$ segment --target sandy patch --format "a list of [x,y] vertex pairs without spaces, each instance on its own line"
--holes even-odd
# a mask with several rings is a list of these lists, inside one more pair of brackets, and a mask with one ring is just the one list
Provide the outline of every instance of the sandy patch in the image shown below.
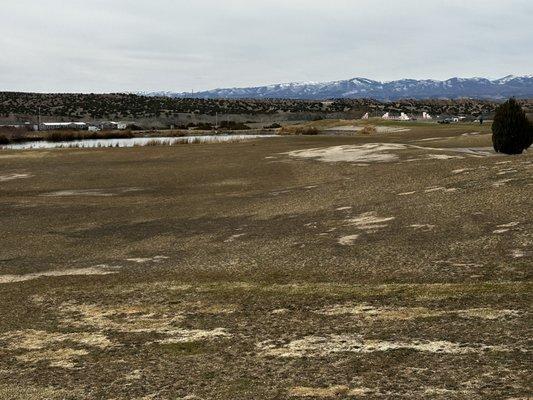
[[361,145],[348,145],[292,151],[286,154],[296,158],[315,159],[326,162],[390,162],[399,160],[398,155],[389,152],[395,150],[404,150],[406,145],[398,144],[370,143]]
[[12,173],[10,174],[0,175],[0,182],[5,182],[18,179],[23,179],[28,178],[32,176],[31,174],[23,173]]
[[[329,132],[339,131],[342,132],[350,132],[354,133],[359,132],[364,130],[368,126],[347,125],[343,125],[345,126],[340,126],[332,127],[324,129],[324,131]],[[374,126],[376,133],[389,133],[406,132],[411,130],[407,128],[383,126]]]
[[435,225],[427,224],[413,224],[408,226],[416,230],[427,231],[432,231],[436,227]]
[[[400,154],[402,150],[421,150],[426,152],[426,158],[443,160],[470,157],[486,157],[495,154],[490,148],[435,148],[396,143],[368,143],[360,145],[346,145],[299,150],[283,153],[295,158],[312,159],[327,162],[375,163],[381,163],[394,162],[400,160]],[[460,155],[452,154],[441,154],[444,153],[460,153]]]
[[346,394],[349,396],[364,396],[376,393],[376,391],[372,389],[364,387],[359,387],[351,389],[350,389],[348,393]]
[[461,159],[465,157],[455,155],[439,154],[430,154],[426,156],[429,159],[445,160],[452,159]]
[[62,321],[63,326],[82,328],[86,328],[136,333],[147,332],[156,332],[171,335],[174,330],[181,331],[175,325],[184,319],[183,315],[176,313],[171,314],[161,313],[156,313],[156,310],[144,307],[136,306],[125,306],[107,307],[91,304],[87,304],[65,303],[58,309],[65,317]]
[[500,352],[509,352],[515,349],[503,346],[492,346],[470,343],[460,343],[445,341],[414,340],[410,341],[395,341],[364,339],[360,335],[348,334],[341,335],[307,336],[301,339],[293,340],[286,344],[280,344],[274,341],[258,342],[257,347],[261,355],[284,358],[314,357],[329,356],[344,353],[369,353],[399,350],[412,350],[421,352],[443,354],[462,354],[479,353],[487,351]]
[[83,268],[74,269],[56,270],[32,273],[20,275],[0,275],[0,284],[14,283],[37,279],[45,277],[77,276],[106,275],[118,273],[117,267],[99,266]]
[[367,319],[394,320],[392,319],[405,320],[428,317],[436,316],[440,315],[439,312],[422,307],[406,308],[398,307],[400,308],[381,308],[375,307],[365,304],[359,304],[348,303],[344,304],[339,304],[321,309],[316,311],[318,314],[330,316],[336,316],[349,315]]
[[225,243],[232,242],[241,237],[246,235],[245,233],[241,233],[239,234],[235,234],[230,236],[228,239],[224,240]]
[[502,234],[508,232],[513,228],[519,225],[521,223],[517,222],[510,222],[510,223],[498,225],[496,226],[498,229],[493,230],[493,233],[496,234]]
[[506,184],[516,180],[517,179],[509,178],[505,178],[507,179],[502,179],[495,182],[493,184],[494,187],[501,187],[506,185]]
[[533,253],[533,251],[526,250],[522,249],[514,249],[510,251],[512,258],[518,258],[531,257],[531,256]]
[[169,259],[169,257],[160,255],[155,256],[143,258],[142,257],[136,258],[129,258],[125,260],[128,261],[137,263],[141,264],[146,263],[159,263],[164,261],[165,260]]
[[356,234],[352,235],[350,235],[342,237],[338,239],[338,243],[345,246],[349,246],[353,245],[360,235]]
[[174,343],[203,340],[214,338],[228,338],[232,336],[223,328],[216,328],[211,330],[185,329],[178,326],[184,319],[184,312],[161,312],[160,310],[137,306],[104,307],[91,304],[85,304],[67,303],[60,307],[60,311],[65,316],[62,321],[62,325],[69,327],[97,329],[102,331],[109,330],[126,333],[156,333],[166,337],[157,342],[164,343]]
[[289,392],[289,396],[294,397],[313,397],[324,398],[341,396],[346,395],[349,390],[349,387],[343,385],[341,386],[335,386],[324,388],[310,387],[306,387],[300,386],[292,388]]
[[498,228],[511,228],[519,225],[520,223],[521,222],[514,221],[506,224],[497,225]]
[[460,169],[456,169],[451,171],[453,175],[454,174],[459,174],[473,170],[472,168],[462,168]]
[[388,227],[388,224],[386,223],[395,219],[395,217],[379,217],[375,211],[363,213],[356,217],[345,220],[347,226],[348,225],[353,226],[357,229],[369,233],[375,232],[380,229]]
[[115,346],[103,333],[84,332],[68,333],[50,332],[30,329],[28,330],[14,331],[8,332],[0,336],[0,341],[6,342],[5,350],[10,351],[26,351],[16,356],[18,360],[29,363],[47,362],[51,367],[72,368],[75,366],[75,360],[90,353],[84,349],[74,349],[67,347],[56,348],[52,349],[52,346],[62,345],[70,343],[93,348],[104,349]]
[[504,309],[482,308],[455,310],[446,310],[432,309],[424,307],[376,307],[366,304],[347,303],[343,304],[338,304],[320,309],[315,311],[317,314],[329,316],[342,316],[346,315],[369,320],[411,320],[421,318],[425,318],[449,316],[458,316],[464,318],[471,318],[493,320],[507,318],[513,318],[520,317],[525,314],[517,310]]
[[114,345],[105,334],[88,332],[68,333],[50,332],[39,330],[27,329],[29,330],[10,331],[0,336],[0,340],[7,342],[6,350],[40,350],[55,344],[66,342],[70,342],[82,345],[104,349]]
[[396,194],[399,196],[407,196],[412,195],[416,193],[416,191],[411,191],[409,192],[404,192]]
[[424,190],[425,193],[431,193],[440,191],[450,193],[448,192],[453,192],[457,191],[457,188],[435,187],[429,187]]
[[466,318],[476,318],[480,319],[493,320],[505,318],[517,318],[525,314],[517,310],[503,309],[481,308],[477,308],[475,309],[471,309],[459,310],[451,312],[459,316]]
[[133,192],[141,191],[143,189],[137,188],[118,188],[114,189],[93,189],[71,190],[64,190],[41,194],[40,196],[49,197],[67,197],[78,196],[101,197],[108,197],[126,193]]
[[76,399],[83,398],[84,394],[82,390],[74,389],[67,390],[51,387],[46,387],[30,386],[26,384],[10,385],[0,384],[0,398],[8,400],[57,400]]
[[244,186],[250,184],[250,182],[246,180],[242,179],[226,179],[221,181],[212,183],[207,185],[220,186]]
[[169,338],[158,341],[158,343],[165,344],[191,342],[214,339],[223,338],[230,338],[233,336],[227,332],[224,328],[216,328],[211,330],[188,329],[174,330],[171,338]]
[[60,368],[71,369],[76,366],[76,361],[81,357],[90,354],[87,350],[67,348],[63,348],[55,350],[46,350],[31,352],[21,355],[16,356],[16,359],[28,363],[35,364],[41,362],[48,362],[49,367],[55,367]]

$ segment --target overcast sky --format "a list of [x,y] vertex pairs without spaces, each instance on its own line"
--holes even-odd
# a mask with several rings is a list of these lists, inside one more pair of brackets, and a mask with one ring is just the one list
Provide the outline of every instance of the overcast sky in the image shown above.
[[102,92],[154,90],[185,91],[299,81],[324,81],[362,77],[380,80],[407,78],[498,77],[533,73],[533,0],[161,0],[0,0],[0,90],[55,92]]

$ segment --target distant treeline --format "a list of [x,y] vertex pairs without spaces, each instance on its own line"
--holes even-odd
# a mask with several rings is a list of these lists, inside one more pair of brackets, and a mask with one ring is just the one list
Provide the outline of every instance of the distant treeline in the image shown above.
[[[199,115],[231,114],[236,115],[279,115],[285,113],[307,113],[321,115],[338,113],[392,112],[420,113],[424,111],[434,114],[467,115],[492,114],[497,106],[496,102],[466,99],[462,100],[403,100],[388,103],[365,99],[339,99],[328,101],[286,100],[259,100],[197,99],[141,96],[133,94],[50,94],[7,92],[0,92],[0,118],[4,120],[19,120],[30,119],[35,122],[35,118],[39,113],[45,118],[76,120],[92,120],[96,119],[115,120],[139,120],[151,118],[163,118],[170,119],[184,113]],[[524,100],[520,102],[527,110],[533,110],[533,101]]]

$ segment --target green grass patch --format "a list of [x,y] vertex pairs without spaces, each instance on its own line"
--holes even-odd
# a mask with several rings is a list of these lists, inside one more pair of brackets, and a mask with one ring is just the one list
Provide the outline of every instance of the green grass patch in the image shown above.
[[207,353],[212,351],[209,343],[202,341],[194,341],[192,342],[166,343],[159,345],[161,350],[165,353],[172,355],[181,356],[188,356],[202,354]]

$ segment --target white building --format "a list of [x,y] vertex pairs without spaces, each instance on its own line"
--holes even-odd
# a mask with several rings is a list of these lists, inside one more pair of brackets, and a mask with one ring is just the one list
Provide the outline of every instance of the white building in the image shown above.
[[406,114],[402,112],[400,115],[400,117],[398,119],[402,121],[406,121],[410,120],[410,117]]
[[39,130],[45,131],[50,130],[88,130],[88,125],[83,122],[46,122],[39,125]]
[[399,116],[393,116],[388,112],[382,116],[382,119],[389,120],[395,120],[406,121],[410,120],[410,117],[406,114],[402,112],[401,113]]

